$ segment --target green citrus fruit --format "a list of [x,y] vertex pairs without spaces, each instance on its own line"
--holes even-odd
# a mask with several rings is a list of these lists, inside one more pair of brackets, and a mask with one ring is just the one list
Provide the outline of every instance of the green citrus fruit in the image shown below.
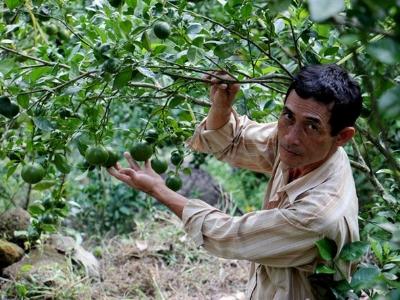
[[174,191],[175,191],[179,190],[182,186],[182,181],[180,177],[175,175],[172,175],[168,176],[165,182],[166,182],[167,187]]
[[172,164],[176,166],[180,165],[183,161],[183,157],[181,153],[179,152],[172,152],[170,160]]
[[42,180],[45,175],[45,172],[44,168],[40,165],[36,163],[31,163],[33,164],[28,164],[26,165],[22,168],[21,175],[24,181],[28,183],[33,184],[37,183]]
[[14,148],[16,149],[12,149],[7,155],[10,160],[18,162],[22,161],[24,158],[25,154],[23,150],[18,148]]
[[6,96],[1,96],[0,99],[0,114],[1,114],[10,119],[16,116],[19,112],[20,111],[19,106],[10,101],[10,98]]
[[116,8],[122,5],[124,2],[123,0],[108,0],[111,6],[115,7]]
[[111,49],[111,45],[109,44],[104,44],[98,43],[95,48],[94,51],[94,55],[96,59],[102,61],[109,58],[109,53]]
[[59,209],[61,209],[65,208],[67,204],[65,200],[63,199],[59,199],[54,202],[54,206]]
[[159,21],[161,22],[156,22],[154,26],[153,27],[154,34],[159,38],[161,39],[165,39],[168,38],[171,32],[170,26],[167,22]]
[[64,119],[69,118],[73,115],[73,111],[71,109],[67,108],[62,108],[59,112],[59,116]]
[[40,220],[41,220],[42,223],[47,224],[53,224],[57,222],[57,217],[53,215],[49,214],[46,214],[42,216]]
[[28,236],[28,239],[31,241],[35,241],[39,239],[40,237],[40,233],[37,228],[30,226],[32,227],[29,227],[27,232]]
[[118,155],[112,148],[108,147],[106,148],[109,155],[108,159],[107,160],[103,165],[104,167],[109,168],[115,165],[119,159],[119,157]]
[[137,161],[144,161],[148,160],[151,157],[153,153],[153,149],[151,145],[149,143],[145,142],[140,142],[136,144],[130,149],[130,153],[133,159]]
[[145,140],[149,143],[153,143],[156,142],[158,138],[158,134],[156,130],[152,129],[151,129],[146,132]]
[[118,72],[120,64],[119,60],[115,58],[110,58],[106,60],[103,66],[103,70],[106,72],[113,74],[117,72]]
[[53,207],[53,202],[51,198],[47,198],[43,200],[42,203],[43,207],[47,210],[48,210]]
[[58,33],[59,29],[55,24],[47,24],[44,28],[45,32],[50,36],[56,35]]
[[92,146],[88,148],[86,152],[85,157],[88,163],[92,165],[101,165],[105,163],[108,159],[109,155],[107,150],[105,147],[101,146]]
[[69,41],[70,37],[70,32],[67,30],[63,28],[61,28],[60,30],[59,28],[58,34],[59,35],[57,35],[60,40],[65,41]]
[[168,165],[166,161],[155,158],[151,160],[151,166],[154,170],[156,173],[161,174],[163,173],[168,169]]

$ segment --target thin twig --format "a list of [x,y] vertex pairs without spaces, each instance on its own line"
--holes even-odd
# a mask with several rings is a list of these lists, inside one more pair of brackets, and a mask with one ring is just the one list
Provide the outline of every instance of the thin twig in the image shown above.
[[[290,78],[294,78],[291,72],[277,59],[271,55],[272,54],[268,52],[263,49],[263,48],[253,41],[244,36],[240,33],[232,29],[221,23],[210,18],[196,13],[191,11],[185,10],[183,10],[183,11],[196,17],[201,18],[221,27],[233,34],[246,41],[247,41],[253,45],[261,52],[266,55],[269,59],[273,60],[277,65],[279,65],[282,70],[289,75]],[[168,3],[168,4],[176,8],[178,8],[177,6],[169,2]]]

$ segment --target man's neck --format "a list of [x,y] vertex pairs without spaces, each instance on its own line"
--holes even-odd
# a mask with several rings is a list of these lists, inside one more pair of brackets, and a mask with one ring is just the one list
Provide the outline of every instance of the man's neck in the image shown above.
[[309,173],[317,168],[327,161],[336,151],[339,148],[334,146],[325,158],[319,161],[302,167],[294,168],[289,168],[288,171],[288,183]]

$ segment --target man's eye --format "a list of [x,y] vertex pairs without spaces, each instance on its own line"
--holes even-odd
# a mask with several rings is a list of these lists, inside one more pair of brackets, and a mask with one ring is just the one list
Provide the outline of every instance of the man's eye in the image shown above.
[[293,118],[293,117],[290,113],[286,112],[284,112],[283,115],[284,118],[290,120],[294,119]]
[[314,131],[318,131],[319,129],[316,125],[312,124],[308,124],[308,128]]

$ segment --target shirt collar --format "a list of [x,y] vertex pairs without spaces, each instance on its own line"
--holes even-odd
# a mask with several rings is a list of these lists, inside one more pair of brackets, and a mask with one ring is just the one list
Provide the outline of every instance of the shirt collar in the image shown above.
[[[325,162],[320,166],[312,171],[303,176],[298,178],[287,184],[281,187],[277,192],[287,192],[289,202],[292,204],[297,197],[301,194],[317,186],[327,180],[329,176],[333,174],[340,164],[341,159],[340,159],[343,155],[344,149],[340,146],[331,157]],[[287,178],[288,174],[288,170],[282,170],[284,178]]]

